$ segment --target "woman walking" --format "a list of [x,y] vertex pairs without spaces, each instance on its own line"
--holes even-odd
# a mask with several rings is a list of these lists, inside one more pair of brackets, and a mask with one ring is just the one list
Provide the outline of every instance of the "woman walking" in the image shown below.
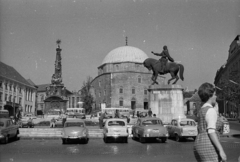
[[195,141],[194,146],[194,154],[197,161],[202,162],[218,162],[220,161],[225,162],[227,159],[226,155],[219,141],[220,132],[222,128],[223,124],[218,116],[216,111],[214,107],[216,103],[216,98],[215,89],[213,85],[209,83],[205,83],[200,86],[198,90],[198,94],[202,102],[204,103],[199,112],[197,115],[198,117],[198,135]]

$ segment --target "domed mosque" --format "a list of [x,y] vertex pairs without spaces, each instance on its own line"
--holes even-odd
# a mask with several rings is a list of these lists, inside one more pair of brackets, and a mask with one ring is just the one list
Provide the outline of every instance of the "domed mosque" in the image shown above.
[[[123,107],[121,108],[142,109],[148,109],[149,96],[148,92],[148,88],[151,83],[152,71],[148,71],[148,69],[143,66],[143,61],[149,57],[143,51],[138,48],[126,45],[112,50],[106,55],[101,64],[98,68],[98,76],[95,77],[92,82],[92,87],[96,105],[95,104],[95,109],[100,109],[102,105],[107,108],[116,108]],[[160,79],[159,84],[165,80]]]

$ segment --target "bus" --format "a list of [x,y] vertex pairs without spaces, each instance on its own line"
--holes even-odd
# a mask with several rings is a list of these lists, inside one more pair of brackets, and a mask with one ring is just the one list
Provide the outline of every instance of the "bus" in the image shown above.
[[66,112],[69,118],[78,118],[85,119],[86,118],[85,113],[85,108],[67,108]]
[[9,118],[9,111],[7,110],[0,110],[0,118]]
[[119,110],[120,115],[123,119],[124,118],[130,119],[130,115],[131,109],[129,108],[101,108],[101,112],[104,113],[106,112],[108,117],[113,118],[115,117],[116,110]]
[[45,116],[47,118],[51,118],[52,119],[53,118],[58,119],[60,117],[61,111],[60,109],[50,109]]

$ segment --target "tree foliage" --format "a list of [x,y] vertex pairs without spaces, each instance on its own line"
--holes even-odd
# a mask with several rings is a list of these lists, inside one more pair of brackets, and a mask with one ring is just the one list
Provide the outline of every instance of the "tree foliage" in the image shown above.
[[92,78],[88,76],[86,80],[87,81],[84,81],[80,91],[81,93],[80,98],[81,96],[81,101],[85,102],[83,103],[83,107],[85,108],[87,114],[90,114],[92,110],[92,106],[94,102],[94,99],[90,91],[91,89],[91,84]]

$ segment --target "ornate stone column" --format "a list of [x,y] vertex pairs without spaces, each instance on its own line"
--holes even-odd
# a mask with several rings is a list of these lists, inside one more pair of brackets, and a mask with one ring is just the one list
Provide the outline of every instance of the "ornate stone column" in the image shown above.
[[150,96],[149,101],[150,101],[149,106],[154,114],[158,117],[164,122],[169,122],[174,118],[185,118],[184,112],[183,93],[182,94],[183,88],[179,85],[151,85],[148,90],[149,90],[150,93],[149,98]]

